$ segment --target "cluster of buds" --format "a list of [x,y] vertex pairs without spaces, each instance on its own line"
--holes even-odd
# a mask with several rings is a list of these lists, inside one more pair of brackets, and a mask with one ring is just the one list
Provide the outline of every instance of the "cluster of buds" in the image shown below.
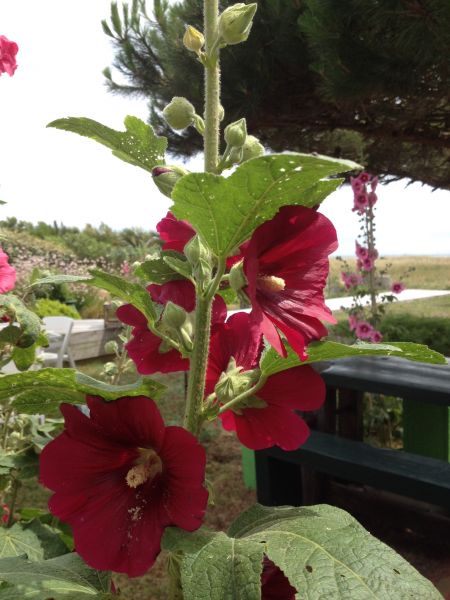
[[367,340],[376,343],[382,342],[382,334],[367,321],[365,320],[359,320],[357,315],[354,314],[350,314],[349,319],[349,325],[350,331],[354,331],[357,338],[363,340]]

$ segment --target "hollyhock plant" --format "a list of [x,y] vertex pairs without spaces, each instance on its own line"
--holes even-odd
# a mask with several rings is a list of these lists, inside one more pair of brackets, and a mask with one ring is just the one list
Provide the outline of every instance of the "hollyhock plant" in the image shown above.
[[8,256],[0,247],[0,293],[6,293],[14,289],[16,281],[16,272],[15,268],[10,265],[8,261]]
[[402,292],[406,289],[405,285],[401,282],[394,282],[391,287],[391,292],[397,294],[401,293]]
[[204,487],[205,451],[194,436],[183,428],[174,426],[166,427],[154,402],[149,397],[121,397],[113,402],[107,402],[99,397],[88,397],[89,418],[73,405],[63,404],[61,408],[65,421],[65,431],[44,447],[40,461],[40,481],[54,493],[49,502],[50,512],[72,526],[76,551],[94,568],[126,573],[132,577],[142,575],[151,567],[160,551],[161,538],[165,528],[171,525],[193,532],[201,525],[206,507],[208,494]]
[[[271,376],[254,388],[255,378],[258,374],[257,368],[262,347],[262,336],[258,327],[247,313],[238,313],[231,316],[226,323],[216,325],[213,329],[206,378],[206,394],[216,392],[217,399],[222,405],[220,417],[224,428],[229,431],[235,431],[240,442],[249,449],[258,450],[277,445],[285,450],[294,450],[303,444],[309,436],[309,429],[304,420],[294,412],[318,410],[325,400],[325,386],[321,377],[308,365],[295,367]],[[229,410],[225,410],[227,399],[246,392],[250,394],[243,403],[233,405]]]
[[7,73],[10,77],[15,73],[17,66],[16,60],[16,56],[18,51],[18,46],[15,42],[11,41],[4,35],[0,35],[0,74]]
[[[116,310],[117,317],[124,323],[133,327],[132,334],[133,338],[125,345],[130,357],[134,362],[139,373],[146,375],[158,372],[166,373],[178,371],[186,371],[189,367],[189,360],[183,356],[178,350],[165,344],[164,340],[149,329],[147,318],[136,308],[130,304],[124,304]],[[193,284],[187,280],[176,280],[160,285],[154,284],[146,287],[154,302],[163,305],[171,302],[183,308],[187,313],[191,313],[195,308],[195,290]],[[225,321],[226,316],[226,304],[220,296],[216,296],[213,308],[213,322]]]
[[244,290],[251,302],[253,319],[258,322],[265,337],[281,356],[287,356],[279,331],[283,333],[292,347],[302,359],[306,357],[305,347],[311,340],[323,338],[328,331],[321,321],[336,322],[324,301],[324,290],[329,268],[328,256],[337,248],[337,239],[336,232],[331,222],[323,215],[312,209],[301,206],[282,207],[271,221],[264,223],[255,230],[244,253],[243,268],[247,284]]

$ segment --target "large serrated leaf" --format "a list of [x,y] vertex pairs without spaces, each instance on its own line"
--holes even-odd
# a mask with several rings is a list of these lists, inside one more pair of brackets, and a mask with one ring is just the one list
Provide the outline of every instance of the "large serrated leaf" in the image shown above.
[[210,532],[205,530],[189,533],[176,528],[167,528],[163,540],[163,547],[169,550],[183,552],[183,558],[181,562],[181,578],[184,600],[260,600],[260,579],[262,568],[263,548],[260,543],[244,540],[237,540],[228,536],[222,532]]
[[112,150],[113,154],[122,160],[150,172],[157,165],[164,164],[164,156],[167,146],[167,139],[156,135],[152,127],[136,117],[127,116],[124,121],[126,131],[118,131],[101,124],[94,120],[82,117],[70,117],[56,120],[48,124],[48,126],[76,133],[94,140],[104,145]]
[[0,558],[13,557],[27,555],[30,560],[42,560],[44,557],[44,550],[37,533],[29,529],[24,529],[21,524],[16,523],[11,528],[0,527]]
[[131,303],[143,313],[149,321],[153,322],[156,318],[156,311],[150,296],[146,289],[142,286],[136,283],[131,282],[119,276],[114,275],[98,270],[94,269],[90,271],[91,276],[60,275],[53,275],[38,280],[33,283],[33,287],[47,284],[68,283],[82,283],[106,290],[115,296],[127,303]]
[[329,341],[320,341],[310,343],[307,348],[308,358],[302,362],[292,348],[287,347],[287,357],[283,358],[272,348],[268,349],[262,356],[260,367],[264,375],[268,376],[296,366],[322,361],[333,360],[356,356],[394,356],[412,361],[434,364],[447,364],[444,356],[424,345],[407,342],[390,342],[385,344],[365,343],[358,343],[350,345]]
[[287,507],[271,508],[256,505],[241,515],[230,528],[230,534],[241,539],[261,543],[267,556],[279,566],[297,591],[297,598],[337,600],[413,600],[443,600],[441,596],[431,583],[423,577],[400,556],[387,546],[369,534],[351,515],[335,507],[324,505],[296,508]]
[[316,206],[340,184],[342,180],[322,180],[328,176],[358,168],[356,164],[349,161],[334,160],[326,157],[298,154],[281,154],[252,159],[239,166],[233,174],[227,178],[215,175],[202,173],[192,173],[185,176],[177,182],[172,194],[174,202],[172,211],[177,217],[188,221],[218,256],[228,256],[236,248],[250,237],[255,228],[275,215],[282,206],[291,205]]
[[52,415],[56,413],[60,404],[64,402],[78,404],[84,404],[86,395],[97,395],[107,400],[113,400],[125,396],[134,396],[145,395],[157,400],[165,390],[165,386],[149,378],[140,378],[134,383],[121,386],[113,386],[94,379],[73,369],[46,368],[36,371],[13,374],[0,377],[0,400],[14,396],[13,405],[16,410],[23,413]]
[[[55,600],[77,600],[81,598],[97,599],[107,597],[110,584],[110,578],[108,573],[96,571],[87,566],[77,554],[71,553],[45,561],[33,562],[21,557],[0,559],[0,579],[14,587],[0,589],[0,599],[13,598],[23,598],[37,600],[53,598]],[[6,593],[10,591],[17,596],[1,596],[2,592]]]

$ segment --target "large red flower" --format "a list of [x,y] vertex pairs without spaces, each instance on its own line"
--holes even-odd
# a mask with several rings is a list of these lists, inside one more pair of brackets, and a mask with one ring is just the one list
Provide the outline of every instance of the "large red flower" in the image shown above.
[[261,576],[261,600],[295,600],[296,589],[290,585],[289,581],[282,571],[271,560],[264,556],[263,565],[263,570]]
[[[309,436],[309,428],[303,419],[294,412],[317,410],[322,405],[325,398],[325,385],[321,377],[308,365],[293,368],[270,376],[261,389],[255,392],[248,407],[238,407],[236,411],[228,410],[220,415],[224,429],[231,431],[235,431],[241,443],[254,451],[276,445],[285,450],[294,450],[303,444]],[[262,347],[262,337],[260,331],[247,313],[236,313],[225,323],[216,325],[213,329],[206,380],[206,394],[212,393],[222,374],[226,372],[233,357],[238,371],[236,382],[243,381],[247,374],[257,368]]]
[[[130,304],[125,304],[118,308],[117,315],[121,321],[133,327],[133,338],[125,345],[129,355],[134,362],[139,373],[146,375],[158,372],[164,373],[189,370],[189,360],[183,357],[176,349],[164,347],[163,340],[148,329],[146,317],[136,308]],[[187,280],[175,280],[162,285],[151,284],[147,288],[153,301],[164,306],[169,301],[183,308],[190,314],[195,308],[195,290],[193,284]],[[216,296],[213,305],[213,322],[220,322],[226,319],[226,306],[224,301],[220,296]]]
[[264,223],[256,229],[244,254],[243,268],[248,284],[245,290],[251,300],[253,316],[260,325],[267,340],[281,355],[286,356],[286,351],[280,337],[279,330],[285,335],[288,341],[301,358],[306,358],[305,347],[312,339],[320,339],[328,333],[321,320],[336,322],[330,311],[325,305],[323,292],[329,269],[328,255],[337,248],[337,236],[333,225],[326,217],[312,209],[299,206],[288,206],[282,208],[272,220]]
[[76,550],[88,564],[97,569],[123,572],[131,576],[142,576],[153,564],[160,550],[161,538],[165,527],[172,525],[192,532],[201,525],[206,507],[208,494],[204,486],[205,452],[194,436],[183,428],[174,426],[166,427],[153,400],[140,396],[121,398],[109,403],[98,397],[87,397],[90,419],[73,405],[63,404],[61,410],[65,418],[65,430],[45,447],[40,458],[40,481],[55,493],[49,501],[49,509],[55,516],[70,524],[73,530]]
[[8,256],[0,247],[0,293],[5,293],[10,291],[14,288],[16,281],[16,270],[8,262]]
[[16,57],[18,50],[18,45],[14,42],[7,39],[4,35],[0,35],[0,75],[5,72],[12,76],[17,68]]

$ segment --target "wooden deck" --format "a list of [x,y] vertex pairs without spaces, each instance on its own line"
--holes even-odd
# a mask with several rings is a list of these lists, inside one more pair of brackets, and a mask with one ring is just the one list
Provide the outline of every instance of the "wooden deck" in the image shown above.
[[104,319],[88,319],[84,320],[75,320],[70,339],[69,349],[75,361],[88,359],[106,355],[104,347],[106,342],[117,339],[121,329],[122,324],[118,322],[117,324],[109,324],[106,328]]

